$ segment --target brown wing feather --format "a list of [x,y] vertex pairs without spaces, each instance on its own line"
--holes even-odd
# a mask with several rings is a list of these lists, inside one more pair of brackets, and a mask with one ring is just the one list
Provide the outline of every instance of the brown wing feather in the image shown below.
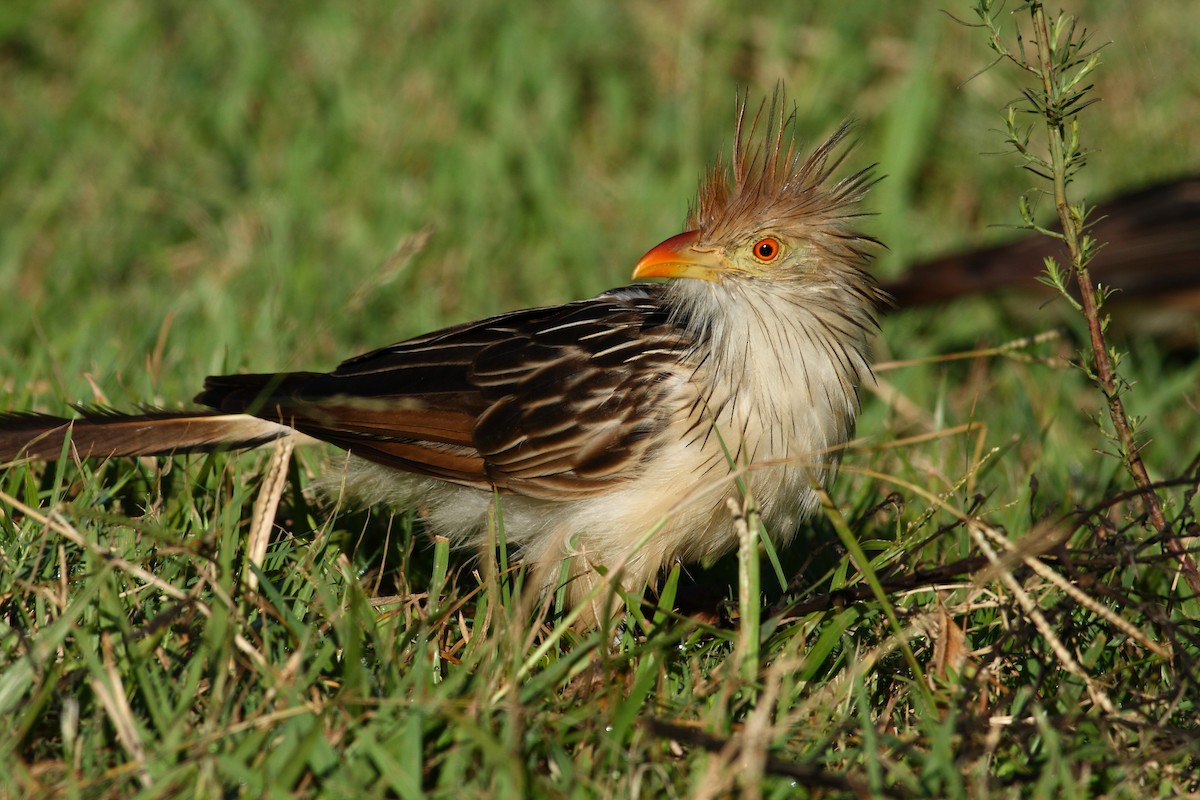
[[667,424],[671,411],[661,400],[672,388],[665,380],[687,346],[660,303],[660,286],[633,286],[568,305],[515,312],[433,333],[351,359],[329,374],[250,375],[210,377],[197,401],[226,412],[241,411],[282,423],[377,463],[466,485],[497,488],[538,497],[591,495],[634,476],[657,431]]

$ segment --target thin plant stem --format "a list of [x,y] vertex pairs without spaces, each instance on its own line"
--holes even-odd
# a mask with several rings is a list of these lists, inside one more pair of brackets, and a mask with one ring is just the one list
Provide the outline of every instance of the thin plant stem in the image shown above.
[[1138,489],[1140,500],[1152,526],[1163,538],[1166,548],[1175,557],[1190,588],[1200,594],[1200,571],[1171,526],[1142,457],[1134,425],[1127,412],[1122,398],[1129,385],[1116,369],[1120,357],[1104,338],[1107,320],[1101,311],[1107,292],[1093,281],[1088,266],[1098,244],[1090,238],[1086,204],[1072,204],[1068,191],[1073,173],[1085,163],[1086,155],[1080,146],[1077,115],[1092,102],[1085,98],[1092,86],[1082,83],[1099,64],[1098,49],[1088,49],[1088,37],[1071,16],[1061,15],[1051,23],[1041,2],[1026,3],[1033,31],[1033,58],[1025,55],[1025,42],[1017,32],[1018,50],[1010,50],[1004,43],[992,12],[993,0],[981,0],[976,11],[991,34],[989,44],[997,54],[1035,77],[1040,85],[1023,93],[1031,109],[1044,120],[1049,158],[1039,156],[1028,147],[1032,128],[1020,130],[1012,107],[1008,113],[1008,139],[1032,172],[1050,180],[1061,230],[1057,232],[1037,228],[1024,197],[1020,206],[1027,224],[1062,240],[1070,260],[1070,272],[1078,284],[1080,300],[1077,304],[1066,290],[1066,277],[1053,260],[1048,258],[1045,282],[1057,288],[1084,315],[1089,332],[1090,364],[1085,369],[1104,396],[1112,429],[1107,435],[1115,443],[1120,459]]

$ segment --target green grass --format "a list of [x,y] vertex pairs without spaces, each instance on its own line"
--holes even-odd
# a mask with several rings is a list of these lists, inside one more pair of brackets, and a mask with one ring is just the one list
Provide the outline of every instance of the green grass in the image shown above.
[[[246,543],[270,459],[266,454],[7,469],[1,480],[0,550],[0,796],[723,796],[1042,796],[1170,796],[1198,790],[1197,604],[1128,498],[1128,480],[1092,420],[1104,402],[1072,367],[1079,327],[1006,357],[938,358],[1059,328],[1061,308],[1014,316],[989,298],[885,320],[879,358],[921,361],[879,371],[883,392],[867,398],[856,447],[830,495],[840,513],[811,522],[783,558],[786,592],[765,563],[756,679],[746,681],[734,560],[665,578],[664,594],[711,612],[700,619],[648,606],[624,630],[571,634],[520,612],[520,575],[450,556],[407,514],[327,512],[304,495],[327,455],[307,449],[293,460],[263,564],[251,566]],[[878,268],[889,275],[921,255],[1004,236],[1032,179],[1002,150],[1000,109],[1017,95],[1017,76],[990,63],[982,33],[959,26],[931,5],[831,2],[779,4],[492,3],[294,4],[78,2],[7,2],[0,11],[0,393],[4,407],[61,412],[68,402],[184,404],[214,371],[332,368],[342,357],[465,318],[585,296],[625,281],[638,255],[680,228],[698,176],[730,142],[735,88],[763,96],[784,80],[811,139],[856,116],[861,142],[854,164],[881,163],[869,228],[890,246]],[[1194,4],[1167,0],[1130,11],[1124,2],[1089,2],[1085,22],[1108,47],[1082,135],[1096,151],[1075,188],[1090,198],[1197,168],[1200,158]],[[1200,366],[1136,335],[1119,341],[1152,477],[1167,482],[1168,516],[1194,526]],[[1094,608],[1009,558],[1012,573],[1048,622],[1044,629],[984,562],[965,516],[1006,534],[1096,601]],[[838,539],[842,517],[889,596],[881,603]],[[960,562],[934,588],[921,575]],[[1074,675],[1053,649],[1057,639],[1080,667]],[[1147,642],[1121,629],[1102,609],[1128,620]]]

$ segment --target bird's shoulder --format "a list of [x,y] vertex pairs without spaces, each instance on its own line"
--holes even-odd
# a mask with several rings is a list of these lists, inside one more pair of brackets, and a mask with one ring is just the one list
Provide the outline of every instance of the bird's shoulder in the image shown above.
[[515,371],[526,372],[565,358],[594,358],[599,366],[623,362],[631,356],[680,345],[678,333],[663,298],[665,286],[654,284],[637,284],[611,289],[589,299],[558,305],[522,309],[452,326],[364,353],[341,363],[329,376],[344,379],[400,370],[421,371],[434,367],[442,371],[459,370],[464,377],[475,377],[485,386]]

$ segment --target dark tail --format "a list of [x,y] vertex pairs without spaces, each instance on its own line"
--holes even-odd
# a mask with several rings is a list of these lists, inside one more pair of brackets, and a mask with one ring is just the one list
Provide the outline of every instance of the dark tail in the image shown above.
[[310,373],[286,373],[270,375],[239,375],[210,377],[196,402],[211,408],[191,411],[150,410],[130,415],[106,409],[78,408],[79,417],[68,418],[28,413],[0,414],[0,465],[22,459],[56,460],[63,454],[83,458],[102,458],[165,455],[256,447],[293,432],[287,423],[290,418],[279,404],[291,393],[297,392],[317,375]]
[[255,447],[290,433],[289,429],[276,423],[246,415],[199,410],[188,412],[151,411],[137,414],[123,414],[107,410],[80,409],[81,416],[72,419],[37,414],[19,413],[0,416],[0,466],[21,459],[55,460],[64,454],[81,458],[100,458],[160,455]]
[[[1098,204],[1090,217],[1095,223],[1090,235],[1103,244],[1089,267],[1094,278],[1105,286],[1122,290],[1113,298],[1118,302],[1139,297],[1150,298],[1162,304],[1200,310],[1200,176],[1162,183]],[[1047,237],[1037,236],[914,265],[908,274],[884,287],[894,296],[900,308],[945,302],[961,296],[1011,288],[1048,292],[1036,279],[1044,271],[1044,259],[1051,255],[1063,261],[1063,245]]]

